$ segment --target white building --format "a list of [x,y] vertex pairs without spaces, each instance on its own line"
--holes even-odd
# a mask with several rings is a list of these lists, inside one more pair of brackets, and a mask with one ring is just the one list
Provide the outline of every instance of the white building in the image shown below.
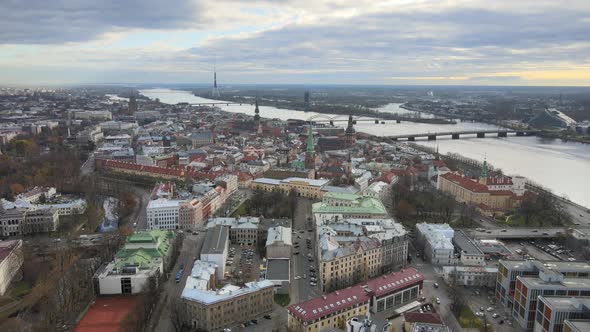
[[30,203],[37,203],[42,196],[45,195],[45,199],[46,197],[48,199],[53,197],[56,193],[56,189],[53,187],[36,187],[28,191],[17,196],[17,200],[19,198]]
[[452,241],[454,234],[454,230],[447,224],[438,224],[418,223],[416,226],[418,242],[423,245],[424,257],[434,265],[452,265],[454,262],[454,248]]
[[388,197],[389,197],[389,193],[391,186],[388,184],[382,181],[377,181],[369,185],[366,189],[364,193],[367,196],[373,197],[378,199],[382,202],[386,202]]
[[20,278],[21,274],[21,268],[23,263],[22,240],[13,240],[11,241],[0,241],[0,296],[3,296],[11,282],[16,278]]
[[235,175],[231,174],[227,174],[216,178],[216,182],[218,183],[222,183],[222,185],[225,185],[226,193],[226,197],[230,196],[238,190],[238,177]]
[[498,270],[498,267],[470,266],[443,266],[442,268],[444,281],[450,285],[456,281],[458,285],[481,287],[494,287],[496,282]]
[[284,258],[289,259],[291,256],[292,236],[290,227],[276,226],[268,229],[266,244],[266,256],[268,259],[275,258]]
[[179,229],[179,218],[180,204],[186,201],[180,200],[170,200],[163,198],[158,198],[158,199],[150,201],[146,209],[147,213],[147,221],[148,229]]
[[82,111],[78,111],[74,112],[74,116],[76,119],[87,120],[112,120],[112,114],[110,111],[102,110],[86,110]]
[[200,255],[200,260],[213,263],[217,265],[216,276],[218,280],[224,279],[225,269],[229,247],[229,231],[228,227],[222,226],[217,226],[208,229]]
[[170,231],[155,230],[147,232],[138,232],[128,237],[123,247],[116,253],[114,261],[106,265],[101,266],[94,275],[94,282],[98,287],[98,293],[102,295],[127,294],[136,294],[142,292],[148,281],[151,276],[156,276],[163,273],[170,264],[171,260],[172,249],[175,239],[174,232]]

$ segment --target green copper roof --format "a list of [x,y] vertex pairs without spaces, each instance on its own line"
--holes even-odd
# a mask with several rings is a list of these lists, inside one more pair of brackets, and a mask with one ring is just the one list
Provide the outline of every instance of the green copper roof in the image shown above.
[[[171,250],[172,242],[175,235],[174,232],[166,230],[153,230],[149,231],[136,233],[128,237],[125,246],[118,251],[115,256],[119,259],[127,259],[133,256],[140,251],[142,256],[149,256],[150,260],[156,257],[164,257],[168,255],[169,250]],[[128,244],[135,247],[140,246],[139,248],[129,248]]]
[[313,136],[312,127],[311,120],[308,127],[307,148],[306,152],[313,153],[315,149],[314,148],[314,143]]
[[119,257],[119,253],[117,253],[117,258],[120,258],[115,265],[118,268],[126,266],[130,266],[135,265],[141,268],[148,268],[155,257],[151,255],[154,253],[149,251],[151,250],[137,249],[138,250],[128,251],[129,255],[125,257]]
[[481,176],[483,178],[487,178],[487,161],[485,158],[482,165],[482,169]]
[[151,243],[155,241],[155,238],[149,233],[137,233],[128,237],[127,242],[134,243]]
[[329,198],[341,200],[347,200],[352,201],[360,199],[363,196],[355,195],[357,194],[343,193],[333,192],[329,192],[324,195],[324,198]]
[[[355,195],[358,200],[358,204],[351,206],[333,206],[323,202],[316,203],[312,205],[312,209],[313,213],[337,214],[339,213],[352,214],[385,215],[387,215],[387,211],[381,202],[377,199],[370,197],[366,197]],[[352,194],[338,194],[348,196]]]

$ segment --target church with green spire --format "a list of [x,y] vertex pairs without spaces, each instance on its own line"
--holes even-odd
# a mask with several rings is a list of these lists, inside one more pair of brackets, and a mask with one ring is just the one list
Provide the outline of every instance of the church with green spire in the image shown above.
[[307,169],[315,169],[315,160],[316,162],[315,154],[315,150],[313,134],[313,130],[311,120],[308,125],[307,142],[305,160],[305,164]]

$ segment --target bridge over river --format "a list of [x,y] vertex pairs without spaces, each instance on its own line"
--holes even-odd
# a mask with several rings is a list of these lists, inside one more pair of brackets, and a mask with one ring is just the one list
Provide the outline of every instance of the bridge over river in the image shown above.
[[508,137],[508,134],[513,134],[516,136],[531,136],[535,135],[538,131],[530,130],[524,130],[501,129],[497,130],[474,130],[460,131],[438,132],[430,133],[414,134],[410,134],[390,136],[385,137],[395,141],[405,139],[409,141],[413,141],[417,138],[426,138],[429,140],[435,140],[439,137],[444,136],[449,136],[453,139],[458,139],[462,136],[469,135],[476,135],[477,138],[494,137]]

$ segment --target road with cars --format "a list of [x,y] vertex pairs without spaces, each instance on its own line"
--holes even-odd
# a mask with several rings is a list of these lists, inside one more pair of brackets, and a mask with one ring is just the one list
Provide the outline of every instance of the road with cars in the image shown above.
[[321,294],[318,283],[319,281],[316,248],[317,243],[314,228],[312,224],[311,205],[313,201],[309,199],[299,197],[295,214],[292,237],[293,247],[293,252],[291,266],[291,303],[297,303],[308,300]]

